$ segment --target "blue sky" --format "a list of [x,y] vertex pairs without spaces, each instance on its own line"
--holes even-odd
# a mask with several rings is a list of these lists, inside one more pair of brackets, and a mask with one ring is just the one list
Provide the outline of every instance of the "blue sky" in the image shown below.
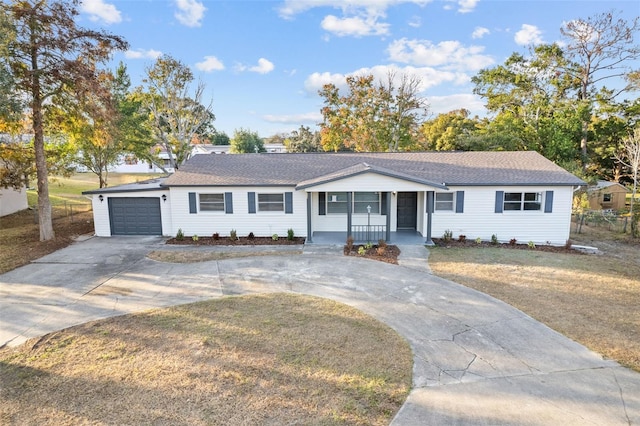
[[113,68],[120,60],[126,64],[134,86],[140,84],[145,68],[151,66],[158,55],[167,54],[185,63],[206,85],[206,102],[212,101],[216,128],[232,136],[235,129],[243,128],[258,132],[263,137],[293,130],[304,124],[313,128],[321,119],[322,100],[316,92],[329,81],[342,86],[346,75],[367,73],[384,79],[389,70],[421,76],[424,92],[433,115],[459,108],[468,108],[473,114],[484,115],[483,101],[472,94],[471,78],[481,69],[501,64],[513,52],[525,53],[532,44],[561,41],[559,29],[564,22],[614,10],[629,21],[640,14],[640,3],[636,0],[613,1],[511,0],[259,0],[252,1],[170,0],[83,0],[79,22],[81,26],[93,28],[99,27],[125,38],[130,44],[130,51],[115,53]]

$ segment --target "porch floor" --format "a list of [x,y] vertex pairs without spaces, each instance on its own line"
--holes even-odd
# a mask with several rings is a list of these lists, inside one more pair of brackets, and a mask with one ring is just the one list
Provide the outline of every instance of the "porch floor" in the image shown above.
[[[400,230],[396,232],[391,232],[389,244],[402,245],[425,245],[425,238],[418,232],[414,230]],[[336,245],[334,244],[342,245],[346,244],[347,232],[313,232],[313,242],[310,244]],[[355,241],[355,243],[363,243],[367,241]],[[370,241],[376,245],[377,241]]]

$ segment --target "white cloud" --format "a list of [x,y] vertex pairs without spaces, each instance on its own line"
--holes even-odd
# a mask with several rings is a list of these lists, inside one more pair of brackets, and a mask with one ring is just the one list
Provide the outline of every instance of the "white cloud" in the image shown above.
[[214,56],[205,56],[204,61],[196,63],[196,68],[201,71],[210,72],[218,70],[222,70],[225,68],[223,63],[218,59]]
[[389,7],[407,3],[423,6],[432,1],[432,0],[337,0],[308,0],[304,1],[298,0],[285,0],[279,10],[280,16],[286,19],[292,18],[296,15],[315,8],[322,8],[329,7],[342,10],[345,13],[352,12],[356,10],[368,10],[374,13],[383,12]]
[[360,17],[362,16],[339,18],[333,15],[328,15],[321,21],[321,26],[324,30],[340,36],[354,36],[358,37],[362,36],[379,35],[387,35],[389,32],[389,24],[378,22],[376,16],[370,16]]
[[472,34],[472,38],[474,39],[478,39],[482,38],[486,35],[490,34],[490,30],[484,27],[479,27],[479,26],[474,29],[474,30]]
[[455,110],[464,108],[470,111],[472,116],[475,115],[484,116],[486,112],[483,101],[478,96],[471,94],[453,94],[455,95],[439,96],[428,96],[427,99],[429,103],[429,112],[435,115],[449,112]]
[[203,17],[206,9],[202,3],[196,0],[175,0],[175,3],[178,9],[174,15],[180,23],[189,27],[197,27],[201,26]]
[[309,94],[316,94],[326,84],[333,84],[342,89],[346,89],[346,77],[352,75],[373,75],[376,80],[386,81],[390,72],[395,74],[398,83],[403,74],[411,76],[415,76],[421,79],[419,90],[423,92],[432,87],[445,83],[450,83],[456,85],[466,84],[470,81],[470,77],[463,73],[439,70],[429,67],[415,67],[409,66],[403,67],[399,67],[395,65],[379,65],[371,68],[362,68],[347,74],[342,74],[338,73],[332,74],[327,72],[321,73],[317,72],[310,75],[304,83],[305,89]]
[[80,6],[81,12],[87,13],[91,21],[101,21],[107,24],[121,23],[122,19],[120,11],[112,4],[106,3],[102,0],[83,0]]
[[413,16],[408,22],[409,27],[418,28],[422,26],[422,21],[420,16]]
[[139,49],[134,50],[129,50],[125,52],[125,57],[129,59],[156,59],[163,54],[161,51],[151,49],[147,50]]
[[266,74],[274,70],[274,64],[268,60],[264,58],[260,58],[258,61],[258,65],[249,68],[249,71],[256,72],[262,74]]
[[317,112],[311,112],[307,113],[287,115],[264,115],[263,119],[268,122],[286,124],[300,125],[303,124],[316,124],[322,121],[323,117],[321,113]]
[[522,45],[539,44],[543,43],[542,34],[541,30],[536,26],[527,24],[523,24],[521,28],[515,35],[514,39],[517,44]]
[[389,57],[393,61],[422,66],[435,66],[458,70],[478,70],[486,67],[494,63],[493,58],[481,53],[485,50],[483,46],[472,46],[466,47],[457,41],[444,41],[434,45],[430,40],[411,40],[404,38],[392,42],[388,48]]
[[235,69],[240,72],[246,71],[255,72],[261,74],[266,74],[274,70],[275,67],[273,63],[268,60],[264,58],[260,58],[257,65],[253,66],[249,66],[241,64],[236,64]]
[[479,1],[480,0],[459,0],[458,3],[459,6],[458,11],[460,13],[468,13],[473,11]]

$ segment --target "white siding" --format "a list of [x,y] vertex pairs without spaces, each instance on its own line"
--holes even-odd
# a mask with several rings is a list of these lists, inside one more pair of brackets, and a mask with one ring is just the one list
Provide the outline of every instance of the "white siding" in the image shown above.
[[355,176],[307,188],[307,191],[320,192],[335,192],[346,191],[371,192],[375,191],[388,192],[392,191],[405,192],[410,192],[425,191],[434,189],[430,186],[374,173],[364,173]]
[[[236,230],[238,236],[245,236],[252,232],[257,236],[271,236],[276,233],[281,237],[286,237],[288,228],[293,229],[295,236],[306,237],[307,230],[306,223],[306,192],[298,191],[291,187],[173,187],[170,189],[171,207],[171,215],[173,219],[173,227],[170,235],[175,235],[180,228],[186,236],[198,235],[203,236],[210,236],[216,232],[223,236],[228,236],[231,230]],[[288,214],[281,212],[257,212],[253,214],[248,213],[248,192],[256,192],[256,208],[257,206],[257,193],[279,193],[292,192],[293,208],[293,214]],[[228,214],[221,212],[210,212],[206,211],[193,214],[189,212],[189,192],[200,193],[220,193],[231,192],[233,196],[233,214]]]
[[[507,242],[514,237],[518,243],[526,243],[530,241],[540,244],[564,245],[569,236],[570,230],[572,199],[573,191],[571,187],[450,187],[451,191],[464,190],[464,213],[435,211],[432,217],[432,238],[441,238],[446,230],[452,231],[454,239],[463,234],[469,239],[475,239],[479,237],[484,240],[490,240],[494,233],[501,242]],[[542,192],[542,208],[538,211],[506,211],[502,213],[495,213],[495,198],[497,190],[508,192]],[[553,190],[553,209],[551,213],[544,213],[545,191]],[[426,229],[426,220],[422,230],[423,236]]]
[[19,190],[15,190],[11,188],[0,188],[0,217],[14,213],[28,208],[28,203],[27,199],[26,188]]
[[[111,230],[109,217],[108,200],[109,197],[120,198],[160,198],[160,206],[162,222],[162,232],[164,236],[171,236],[172,227],[171,204],[171,197],[167,191],[157,190],[159,191],[148,191],[128,192],[104,194],[101,202],[97,194],[92,195],[92,203],[95,235],[103,237],[107,237],[111,236]],[[167,200],[163,201],[160,196],[167,195]]]

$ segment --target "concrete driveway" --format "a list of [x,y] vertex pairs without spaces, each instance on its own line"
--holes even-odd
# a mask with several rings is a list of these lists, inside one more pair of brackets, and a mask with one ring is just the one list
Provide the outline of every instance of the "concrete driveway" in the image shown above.
[[[31,264],[0,276],[0,346],[19,344],[28,338],[100,318],[223,296],[271,292],[289,292],[330,298],[355,307],[388,324],[408,340],[414,352],[413,389],[392,425],[441,425],[445,424],[530,425],[621,425],[640,424],[640,375],[600,356],[559,334],[508,305],[481,293],[431,275],[426,265],[426,250],[421,246],[402,247],[405,255],[400,266],[342,256],[338,247],[305,246],[304,254],[243,258],[192,264],[170,264],[151,261],[144,256],[152,250],[177,248],[164,245],[162,238],[148,237],[90,238],[49,255]],[[194,248],[194,250],[230,250],[219,248]]]

